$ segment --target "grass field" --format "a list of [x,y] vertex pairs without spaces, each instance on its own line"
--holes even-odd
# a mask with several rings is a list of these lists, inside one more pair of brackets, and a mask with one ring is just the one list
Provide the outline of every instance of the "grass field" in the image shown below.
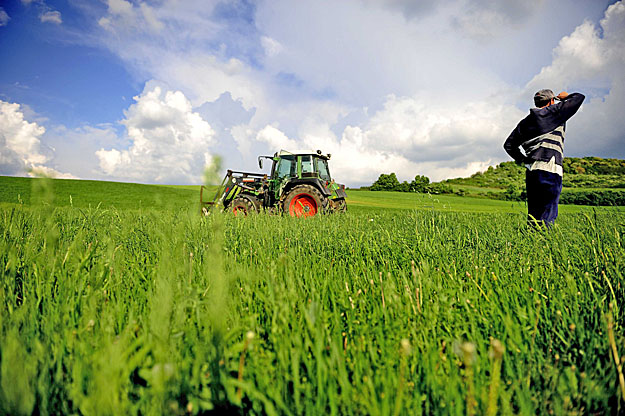
[[76,181],[38,181],[0,177],[0,414],[197,414],[220,413],[263,414],[599,414],[623,412],[623,391],[613,353],[624,355],[623,308],[625,260],[625,214],[614,208],[563,207],[557,226],[549,232],[527,230],[524,205],[490,200],[351,191],[349,213],[303,220],[263,214],[240,219],[227,215],[197,216],[197,189]]
[[[0,203],[34,205],[51,204],[58,207],[71,206],[79,208],[100,207],[106,209],[147,209],[172,210],[192,208],[197,209],[200,185],[148,185],[129,183],[75,180],[59,180],[5,177],[0,176]],[[356,190],[348,190],[349,211],[360,212],[379,209],[407,209],[464,212],[479,212],[522,213],[527,211],[524,203],[450,195],[435,195],[395,192],[375,192]],[[594,207],[567,205],[561,205],[560,212],[592,212]],[[596,210],[625,212],[625,207],[595,207]],[[216,187],[209,187],[206,195],[211,199]],[[45,195],[51,189],[52,195]]]

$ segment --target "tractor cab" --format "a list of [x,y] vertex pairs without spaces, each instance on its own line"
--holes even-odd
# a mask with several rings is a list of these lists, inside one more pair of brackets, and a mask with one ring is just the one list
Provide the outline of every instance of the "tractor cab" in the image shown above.
[[319,177],[330,182],[331,178],[328,167],[328,161],[332,155],[323,155],[319,149],[317,152],[308,151],[300,152],[290,152],[282,150],[271,156],[259,156],[259,167],[263,169],[263,159],[271,159],[273,163],[270,175],[274,178],[280,177],[281,178],[287,177],[291,178],[312,177]]
[[269,179],[269,187],[270,191],[277,200],[295,186],[301,184],[309,184],[314,186],[320,190],[325,196],[330,196],[338,190],[341,195],[339,198],[345,198],[344,191],[344,186],[336,185],[331,177],[327,161],[331,158],[331,154],[322,154],[321,150],[313,151],[300,151],[290,152],[282,150],[271,156],[261,156],[258,158],[259,162],[259,166],[262,170],[262,165],[263,159],[272,159],[271,175]]

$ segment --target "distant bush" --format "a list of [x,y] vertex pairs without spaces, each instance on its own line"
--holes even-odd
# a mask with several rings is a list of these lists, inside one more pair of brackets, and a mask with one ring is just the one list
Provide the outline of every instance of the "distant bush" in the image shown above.
[[404,181],[400,183],[394,172],[390,174],[381,174],[377,180],[371,185],[370,190],[375,191],[385,191],[408,192],[439,194],[453,193],[453,189],[449,184],[443,183],[431,183],[428,177],[421,175],[415,176],[414,180],[410,182]]
[[610,159],[595,157],[585,157],[583,158],[565,158],[563,161],[563,166],[565,174],[610,175],[625,175],[625,160],[617,159]]
[[502,195],[502,199],[512,201],[522,201],[526,200],[526,194],[524,188],[519,187],[516,183],[510,183]]
[[564,187],[575,188],[625,188],[625,175],[619,174],[608,174],[604,175],[592,174],[568,174],[565,172],[563,179],[563,183]]
[[424,188],[425,189],[424,193],[439,194],[448,194],[453,193],[453,189],[450,185],[440,182],[438,183],[433,183]]
[[601,206],[625,206],[625,191],[602,190],[582,191],[578,190],[572,191],[564,190],[560,198],[560,203],[565,204]]
[[397,178],[395,172],[390,174],[381,174],[377,180],[372,184],[371,189],[373,191],[392,191],[396,189],[400,184]]

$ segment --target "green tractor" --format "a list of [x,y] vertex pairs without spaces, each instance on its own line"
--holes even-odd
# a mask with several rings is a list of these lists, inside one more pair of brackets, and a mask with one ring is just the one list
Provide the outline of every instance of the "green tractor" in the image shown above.
[[345,186],[334,182],[330,174],[328,164],[331,154],[323,155],[319,149],[315,152],[289,152],[282,150],[271,156],[258,156],[259,167],[263,169],[263,160],[269,158],[272,162],[271,175],[228,170],[212,201],[204,201],[203,194],[205,187],[201,186],[200,199],[203,214],[207,215],[212,207],[219,206],[238,215],[246,215],[266,210],[276,213],[283,212],[296,217],[309,217],[321,213],[342,212],[347,210]]

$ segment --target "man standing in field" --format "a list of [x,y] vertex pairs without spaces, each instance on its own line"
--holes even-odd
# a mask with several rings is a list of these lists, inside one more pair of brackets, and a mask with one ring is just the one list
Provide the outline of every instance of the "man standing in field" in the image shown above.
[[[577,112],[585,98],[583,94],[562,92],[555,96],[551,90],[544,89],[537,92],[534,97],[534,102],[537,108],[531,108],[528,116],[521,120],[504,143],[504,148],[517,164],[526,165],[526,189],[528,209],[528,223],[533,224],[543,224],[549,227],[554,223],[558,214],[558,202],[562,188],[563,162],[563,149],[566,121]],[[521,146],[525,154],[520,151]]]

